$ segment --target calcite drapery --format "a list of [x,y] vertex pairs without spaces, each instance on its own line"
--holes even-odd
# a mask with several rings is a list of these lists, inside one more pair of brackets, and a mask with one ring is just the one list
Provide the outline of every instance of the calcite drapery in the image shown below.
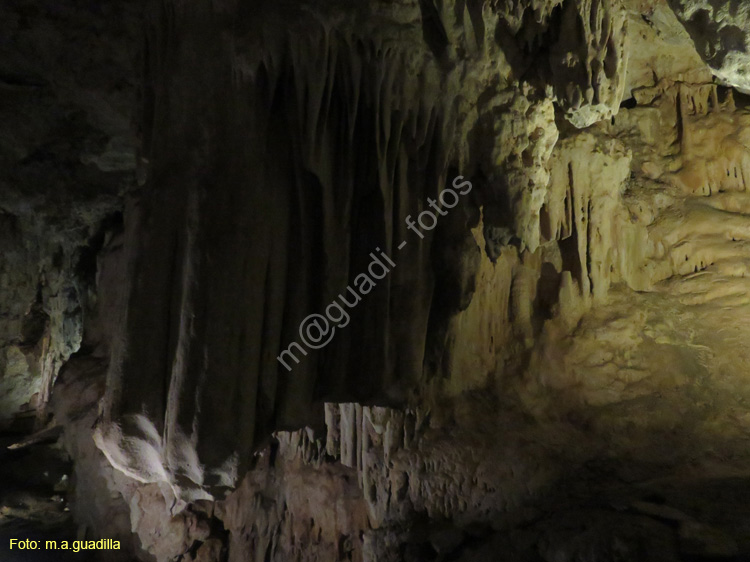
[[[238,7],[163,3],[151,12],[142,118],[143,162],[150,162],[147,182],[127,217],[125,243],[130,279],[119,308],[107,388],[95,440],[113,464],[131,477],[146,482],[168,481],[184,498],[205,497],[207,489],[232,485],[249,463],[251,452],[271,428],[322,423],[322,411],[312,412],[309,405],[323,397],[399,402],[424,373],[444,373],[443,350],[451,317],[467,305],[477,262],[432,247],[432,238],[476,248],[465,226],[476,223],[477,203],[502,200],[501,177],[508,173],[514,228],[522,246],[536,250],[547,179],[546,166],[557,135],[552,101],[541,99],[551,79],[555,100],[575,125],[583,126],[616,110],[624,87],[617,70],[625,62],[622,5],[604,0],[576,7],[570,2],[544,15],[539,29],[523,24],[536,9],[526,5],[519,21],[499,9],[461,16],[443,7],[435,12],[424,4],[389,15],[405,25],[381,28],[363,19],[366,7],[349,13],[322,11],[323,22],[312,22],[304,10],[292,10],[282,23],[270,14],[261,26]],[[376,246],[397,259],[398,266],[352,311],[353,321],[327,348],[309,355],[289,373],[281,371],[276,357],[295,337],[300,322],[335,298],[364,267]],[[549,32],[564,42],[554,52],[583,52],[574,72],[563,73],[535,47],[530,51],[528,84],[514,94],[518,115],[486,130],[476,119],[502,111],[511,67],[496,68],[487,57],[498,49],[480,30],[518,28],[514,41]],[[404,218],[422,212],[454,172],[468,175],[485,168],[490,181],[424,238],[399,246],[408,236]],[[526,283],[518,282],[514,313],[528,328],[532,319],[522,302]],[[451,282],[436,284],[436,267],[466,279],[457,290]],[[479,145],[489,133],[497,136],[499,152],[488,154]],[[466,139],[453,140],[457,125],[467,132]],[[539,117],[526,122],[529,107]],[[466,170],[447,167],[458,161]]]

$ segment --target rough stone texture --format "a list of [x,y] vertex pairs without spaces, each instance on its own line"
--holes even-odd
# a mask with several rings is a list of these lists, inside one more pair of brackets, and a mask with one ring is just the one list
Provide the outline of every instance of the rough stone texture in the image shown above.
[[655,82],[661,77],[668,76],[672,79],[692,83],[706,83],[712,80],[710,69],[703,63],[689,35],[675,14],[665,2],[643,0],[627,2],[629,51],[626,82],[624,98],[631,98],[634,89],[655,86]]
[[[364,18],[369,8],[342,13],[336,6],[321,7],[321,24],[311,24],[304,11],[292,10],[281,24],[270,15],[261,27],[235,6],[222,15],[203,4],[155,10],[149,17],[148,53],[144,105],[144,155],[149,164],[147,183],[126,222],[126,245],[132,276],[123,290],[128,299],[119,312],[102,419],[96,431],[96,442],[115,466],[138,481],[169,483],[183,499],[210,498],[211,487],[232,486],[249,464],[252,448],[272,428],[322,423],[309,406],[326,395],[399,402],[425,377],[425,362],[441,373],[447,322],[465,303],[430,270],[443,238],[461,232],[471,247],[466,225],[477,218],[477,201],[496,213],[488,222],[489,234],[511,228],[523,249],[536,250],[540,243],[540,213],[548,181],[547,164],[557,137],[553,101],[542,96],[551,87],[559,108],[577,127],[617,110],[624,85],[620,70],[625,63],[623,11],[619,3],[564,4],[547,13],[531,6],[511,14],[489,7],[473,14],[413,2],[379,14],[378,25]],[[291,373],[284,372],[275,358],[295,338],[301,320],[332,302],[365,269],[376,246],[401,262],[355,310],[353,324],[320,353],[313,352]],[[405,217],[419,214],[453,176],[458,163],[464,176],[486,169],[488,182],[445,219],[441,229],[398,246],[410,237]],[[517,67],[496,63],[488,56],[499,49],[494,37],[513,29],[531,48],[524,72],[531,82],[511,86]],[[571,51],[568,74],[550,62],[544,33],[562,42],[553,53]],[[541,27],[522,25],[534,13]],[[174,39],[182,34],[198,37],[194,43]],[[292,40],[277,25],[297,30]],[[164,27],[180,26],[175,35],[165,35]],[[454,267],[455,258],[443,257],[444,267]],[[467,137],[455,136],[459,126]]]
[[[8,126],[0,135],[0,233],[2,290],[0,420],[16,430],[29,415],[59,425],[73,465],[68,501],[82,536],[121,539],[123,551],[102,553],[102,559],[152,562],[457,561],[571,562],[743,560],[748,557],[748,366],[750,113],[733,91],[713,83],[704,48],[728,38],[726,27],[745,12],[732,4],[705,12],[719,23],[695,32],[703,12],[663,1],[584,1],[296,3],[175,2],[149,2],[143,20],[136,4],[29,5],[13,1],[0,6],[5,42],[0,53],[0,88],[10,93],[0,111]],[[319,313],[366,269],[376,247],[394,258],[396,266],[356,307],[327,347],[307,354],[289,373],[276,361],[308,314]],[[473,187],[422,239],[405,226],[459,176]],[[0,527],[24,517],[18,507],[4,506]],[[142,71],[129,48],[142,43]]]
[[21,411],[43,414],[52,384],[62,363],[79,348],[82,336],[82,313],[95,272],[93,258],[101,242],[101,225],[122,209],[118,194],[134,185],[136,139],[131,122],[135,112],[135,61],[132,48],[138,43],[140,17],[138,3],[30,2],[11,0],[0,7],[0,161],[0,244],[2,248],[0,312],[0,424],[7,424]]
[[670,4],[690,34],[699,54],[708,64],[714,74],[722,84],[732,86],[745,93],[750,93],[750,73],[748,66],[750,59],[748,52],[750,37],[750,6],[742,0],[733,0],[726,2],[720,2],[685,0],[670,0]]

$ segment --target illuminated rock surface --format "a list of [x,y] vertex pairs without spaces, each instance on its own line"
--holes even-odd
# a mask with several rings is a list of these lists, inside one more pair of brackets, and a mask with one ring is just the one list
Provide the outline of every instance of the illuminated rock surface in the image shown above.
[[[245,4],[232,2],[74,3],[65,8],[16,0],[0,6],[0,29],[14,40],[0,45],[0,249],[0,420],[6,440],[21,444],[6,458],[8,489],[0,495],[0,532],[75,533],[78,537],[120,539],[122,551],[99,553],[105,561],[465,561],[570,562],[747,560],[750,556],[750,386],[747,379],[750,357],[750,109],[744,94],[746,6],[638,0],[416,2]],[[354,308],[328,345],[299,352],[300,324],[356,285],[377,250],[396,264]],[[470,180],[471,188],[418,234],[408,228],[444,189]],[[24,490],[18,474],[55,469]],[[288,371],[276,358],[288,348],[301,360]],[[59,487],[57,505],[43,498],[50,483]]]

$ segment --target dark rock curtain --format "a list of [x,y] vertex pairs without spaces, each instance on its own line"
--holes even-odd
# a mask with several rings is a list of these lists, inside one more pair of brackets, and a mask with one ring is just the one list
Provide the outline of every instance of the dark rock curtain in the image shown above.
[[[423,240],[405,228],[405,215],[417,216],[446,182],[445,138],[449,137],[450,109],[431,102],[432,92],[404,68],[404,55],[307,23],[307,35],[286,34],[286,41],[264,44],[262,30],[238,32],[237,23],[206,8],[164,5],[154,14],[146,48],[143,100],[143,157],[148,163],[148,180],[125,222],[130,284],[121,313],[119,346],[114,350],[97,442],[113,463],[132,476],[146,481],[164,478],[186,488],[228,485],[248,463],[254,447],[274,429],[319,423],[321,410],[313,406],[323,399],[394,402],[421,378],[434,280],[430,266],[430,231]],[[276,359],[298,336],[299,323],[310,313],[321,313],[368,265],[377,246],[397,264],[350,313],[352,320],[319,353],[311,349],[289,373]],[[436,63],[426,54],[422,62],[428,75]]]

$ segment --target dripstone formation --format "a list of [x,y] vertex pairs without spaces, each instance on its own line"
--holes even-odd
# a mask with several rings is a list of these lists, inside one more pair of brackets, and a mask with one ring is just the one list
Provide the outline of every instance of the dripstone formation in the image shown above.
[[[90,553],[104,561],[209,562],[364,561],[663,562],[750,559],[750,370],[750,58],[747,51],[750,11],[744,3],[656,0],[402,0],[273,2],[225,0],[54,3],[11,0],[0,6],[0,419],[6,489],[0,492],[0,538],[32,533],[118,541],[122,548]],[[374,254],[396,264],[351,306],[329,344],[299,352],[300,325],[335,301],[367,270]],[[470,186],[451,209],[431,206],[458,180]],[[436,217],[435,226],[415,232],[410,226],[426,210]],[[21,482],[34,469],[41,475],[35,488]],[[286,366],[279,359],[287,349],[297,355]]]

